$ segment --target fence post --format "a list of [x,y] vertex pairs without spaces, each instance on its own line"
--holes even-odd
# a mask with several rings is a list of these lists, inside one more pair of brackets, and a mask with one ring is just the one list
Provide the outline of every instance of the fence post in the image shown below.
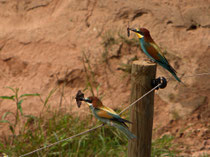
[[[152,92],[138,102],[131,108],[130,115],[131,120],[133,123],[130,128],[133,133],[137,136],[137,139],[131,140],[129,141],[128,148],[128,157],[150,157],[151,153],[151,149],[152,131],[153,123],[154,101],[154,92]],[[152,89],[151,83],[152,79],[155,79],[156,71],[156,64],[154,63],[149,63],[145,61],[134,61],[132,65],[131,84],[132,82],[131,95],[131,103],[138,99],[140,97],[147,92]]]

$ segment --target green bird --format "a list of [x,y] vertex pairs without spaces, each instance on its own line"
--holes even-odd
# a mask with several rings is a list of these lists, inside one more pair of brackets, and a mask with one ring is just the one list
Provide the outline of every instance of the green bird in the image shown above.
[[117,128],[118,129],[125,134],[128,139],[133,139],[137,137],[132,133],[129,131],[128,126],[124,123],[131,123],[131,122],[127,120],[120,117],[115,111],[108,107],[104,106],[100,100],[101,99],[97,99],[99,98],[93,96],[86,98],[82,97],[85,95],[79,91],[76,98],[78,106],[79,108],[81,104],[80,100],[81,101],[84,101],[88,105],[91,110],[93,114],[98,120],[102,121],[102,122]]
[[130,28],[128,28],[128,34],[130,30],[134,32],[135,32],[139,39],[141,48],[144,53],[153,61],[157,63],[167,70],[174,76],[177,81],[181,82],[181,81],[176,74],[177,73],[173,67],[169,64],[168,60],[167,60],[159,47],[154,41],[151,36],[149,31],[145,28],[136,29]]

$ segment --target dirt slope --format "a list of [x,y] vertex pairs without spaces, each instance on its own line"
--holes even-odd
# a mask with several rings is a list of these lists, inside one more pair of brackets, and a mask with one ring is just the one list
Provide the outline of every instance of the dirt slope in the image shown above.
[[[183,147],[184,153],[196,156],[205,151],[210,151],[209,131],[209,122],[210,118],[209,114],[210,108],[209,102],[210,96],[210,76],[190,77],[185,77],[196,74],[210,71],[210,1],[203,0],[183,1],[178,0],[172,1],[166,1],[154,0],[150,1],[96,0],[38,0],[34,1],[30,0],[0,0],[0,95],[9,95],[12,93],[4,86],[16,87],[20,88],[20,93],[40,93],[43,99],[47,96],[52,89],[58,87],[58,89],[50,100],[50,105],[58,107],[62,87],[65,82],[63,106],[64,106],[80,113],[88,112],[85,108],[78,110],[73,100],[78,89],[84,89],[87,84],[87,72],[93,87],[98,87],[98,94],[102,97],[103,103],[114,108],[123,107],[129,103],[130,87],[130,79],[129,75],[121,70],[122,64],[126,64],[136,56],[140,59],[144,59],[145,55],[140,51],[138,43],[134,34],[128,39],[134,42],[129,44],[126,35],[126,29],[128,25],[132,27],[145,27],[149,29],[153,38],[166,54],[169,61],[176,70],[186,86],[181,85],[172,80],[168,83],[167,89],[156,91],[155,114],[155,126],[161,127],[157,135],[158,136],[171,131],[177,138],[177,142],[186,142],[187,147]],[[42,104],[39,98],[31,98],[23,104],[24,113],[33,114],[38,114],[42,108]],[[188,137],[194,140],[188,141],[184,141],[175,130],[184,128],[187,125],[193,131],[200,129],[200,131]],[[0,117],[5,111],[15,111],[15,105],[4,101],[0,100]],[[158,76],[172,76],[158,66],[158,68]],[[86,90],[86,94],[90,94],[90,90]],[[88,63],[84,61],[85,55]],[[84,62],[86,67],[91,66],[85,70]],[[7,128],[2,129],[4,132]]]

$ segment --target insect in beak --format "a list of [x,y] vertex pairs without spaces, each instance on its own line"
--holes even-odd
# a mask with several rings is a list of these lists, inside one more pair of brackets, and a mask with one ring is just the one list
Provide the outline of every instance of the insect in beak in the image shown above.
[[128,38],[130,35],[130,31],[132,31],[136,33],[140,33],[141,34],[139,30],[133,28],[129,28],[128,26],[127,31]]
[[76,95],[76,97],[75,97],[78,108],[80,108],[80,107],[82,103],[81,101],[85,100],[84,99],[84,93],[83,93],[79,90]]

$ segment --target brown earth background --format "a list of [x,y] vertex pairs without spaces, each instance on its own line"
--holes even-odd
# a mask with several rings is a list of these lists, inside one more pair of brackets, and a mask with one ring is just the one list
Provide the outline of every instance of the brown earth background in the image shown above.
[[[128,38],[126,32],[127,25],[134,28],[144,27],[150,30],[151,35],[157,44],[161,47],[172,66],[176,69],[186,86],[180,84],[173,80],[169,81],[168,86],[162,90],[156,91],[155,98],[155,108],[154,127],[156,130],[152,138],[160,137],[165,134],[172,134],[183,155],[190,156],[198,156],[203,153],[210,153],[210,105],[209,101],[210,97],[210,76],[186,77],[197,74],[210,72],[210,0],[192,0],[188,1],[178,0],[169,1],[165,0],[156,0],[146,1],[132,0],[130,1],[120,0],[10,0],[0,0],[0,95],[11,95],[11,91],[4,87],[20,88],[20,93],[40,93],[44,99],[52,89],[57,88],[49,103],[56,108],[59,104],[62,89],[65,84],[62,106],[80,114],[89,114],[89,110],[85,106],[80,109],[77,108],[74,99],[76,92],[80,89],[85,89],[89,81],[102,100],[104,104],[114,109],[122,109],[129,104],[130,94],[130,74],[124,71],[129,70],[128,66],[135,57],[141,60],[147,58],[141,51],[137,38],[134,33]],[[42,108],[42,104],[39,98],[30,98],[23,103],[23,112],[29,114],[35,115],[39,114]],[[7,111],[15,111],[15,105],[5,100],[0,100],[0,117]],[[157,76],[171,77],[170,74],[158,66]],[[7,132],[8,127],[1,125],[0,137]],[[90,90],[86,90],[84,94],[91,95]]]

